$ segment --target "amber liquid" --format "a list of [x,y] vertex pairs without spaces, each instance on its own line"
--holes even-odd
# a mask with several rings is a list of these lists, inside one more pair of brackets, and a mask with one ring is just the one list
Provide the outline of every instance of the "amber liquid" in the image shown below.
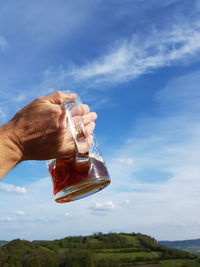
[[[90,190],[95,190],[99,186],[100,189],[94,192],[98,191],[103,188],[110,183],[109,175],[106,167],[103,162],[92,157],[91,157],[86,161],[77,163],[75,158],[67,158],[57,159],[49,165],[49,171],[51,175],[53,181],[53,185],[54,195],[55,195],[61,191],[70,188],[76,188],[80,196],[81,192],[83,194]],[[55,200],[58,202],[68,202],[74,200],[73,195],[66,198]],[[101,180],[102,178],[102,182],[98,182]],[[95,182],[93,181],[97,181],[97,185]]]

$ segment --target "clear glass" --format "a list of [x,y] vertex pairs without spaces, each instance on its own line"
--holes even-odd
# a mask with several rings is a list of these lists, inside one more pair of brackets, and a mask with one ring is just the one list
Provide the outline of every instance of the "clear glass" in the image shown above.
[[99,151],[96,140],[95,136],[93,134],[93,140],[89,148],[88,152],[80,151],[84,148],[83,144],[88,145],[83,122],[78,107],[78,103],[81,103],[79,96],[75,101],[65,101],[63,104],[66,110],[68,122],[69,122],[72,138],[73,138],[76,151],[76,155],[72,157],[61,158],[49,160],[47,163],[49,172],[52,179],[54,196],[56,202],[61,203],[77,200],[95,193],[101,190],[110,184],[110,178],[104,161]]

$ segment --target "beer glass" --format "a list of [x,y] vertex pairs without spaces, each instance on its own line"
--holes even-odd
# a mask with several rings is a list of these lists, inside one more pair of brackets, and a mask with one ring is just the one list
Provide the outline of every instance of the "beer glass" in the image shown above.
[[[95,193],[101,190],[107,186],[110,182],[110,178],[104,160],[101,155],[97,146],[96,138],[93,133],[93,138],[92,142],[89,146],[87,140],[85,132],[84,125],[78,106],[81,102],[79,97],[77,96],[76,100],[68,100],[63,102],[62,104],[65,108],[68,121],[71,133],[71,137],[74,143],[76,155],[63,158],[52,159],[47,162],[49,172],[52,179],[54,196],[56,202],[61,203],[68,202],[80,199]],[[87,152],[83,151],[83,145],[88,145],[88,151]]]

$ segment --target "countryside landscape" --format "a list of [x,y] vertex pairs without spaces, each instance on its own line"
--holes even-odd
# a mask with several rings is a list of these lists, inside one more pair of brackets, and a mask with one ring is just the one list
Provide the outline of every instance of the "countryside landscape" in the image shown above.
[[[0,267],[200,267],[200,86],[200,0],[11,0],[0,0],[0,7],[0,215]],[[110,184],[106,189],[81,200],[59,203],[60,190],[68,193],[76,183],[77,190],[72,200],[78,199],[83,179],[86,186],[83,196],[88,196],[90,180],[95,181],[91,191],[95,192],[100,179],[107,183],[108,172],[111,180]],[[85,106],[75,111],[71,96],[62,93],[75,92],[77,103],[81,99]],[[92,174],[86,172],[89,163],[85,155],[97,163],[97,168],[88,168]],[[97,151],[96,144],[86,151],[92,141],[97,142],[101,156],[94,157]],[[47,166],[48,159],[56,159],[56,164]],[[71,106],[72,113],[64,108],[68,102]],[[105,161],[107,173],[103,162],[102,157]],[[94,129],[94,136],[89,135]]]
[[[188,242],[184,241],[183,243],[170,242],[166,244],[167,241],[158,242],[152,237],[138,233],[114,233],[104,234],[100,232],[87,236],[72,236],[52,241],[29,241],[17,239],[8,242],[4,241],[0,241],[0,266],[3,267],[85,267],[130,267],[134,266],[143,267],[196,267],[200,266],[200,244],[199,240],[195,241],[195,245],[192,251],[192,245],[190,239]],[[169,246],[173,246],[177,248],[171,248],[163,245],[164,243]],[[187,246],[190,252],[186,251]],[[183,246],[186,250],[181,250]]]

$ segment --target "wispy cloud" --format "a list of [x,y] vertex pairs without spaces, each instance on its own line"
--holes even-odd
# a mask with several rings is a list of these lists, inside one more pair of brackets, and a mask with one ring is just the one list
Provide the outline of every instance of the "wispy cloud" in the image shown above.
[[[102,88],[102,83],[106,84],[106,88],[109,88],[117,83],[129,81],[138,77],[143,74],[153,72],[159,68],[183,63],[194,60],[198,61],[198,54],[200,51],[200,25],[199,16],[193,14],[197,3],[191,4],[188,17],[183,14],[180,2],[175,9],[175,13],[169,11],[164,14],[164,18],[159,17],[159,23],[154,24],[154,20],[150,19],[152,15],[148,15],[147,27],[142,27],[140,32],[133,28],[133,35],[130,30],[128,34],[124,39],[119,35],[113,42],[106,40],[102,47],[98,48],[99,56],[88,59],[86,54],[79,58],[80,62],[75,63],[73,58],[68,59],[61,65],[47,65],[43,73],[40,73],[40,79],[35,82],[27,92],[20,93],[13,101],[20,102],[34,98],[41,94],[47,94],[58,89],[63,90],[73,88],[81,88],[80,93],[96,88]],[[117,16],[119,18],[127,15],[131,16],[133,11],[137,17],[137,12],[142,12],[140,14],[143,19],[146,10],[150,10],[154,6],[157,11],[162,13],[163,8],[179,1],[168,0],[163,3],[157,0],[150,1],[137,1],[133,3],[126,1],[122,6],[117,4],[116,8],[121,15]],[[94,6],[91,1],[86,9],[86,15],[93,10]],[[37,31],[33,34],[44,36],[43,28],[39,27],[41,31]],[[48,29],[45,33],[49,31],[52,33],[52,24],[44,24]],[[106,104],[107,99],[102,99],[100,104]],[[46,5],[42,5],[41,12],[46,9]],[[54,11],[54,5],[50,5],[50,10]],[[74,3],[69,7],[74,9]],[[54,28],[55,34],[57,37],[57,32]],[[63,10],[68,7],[64,5]],[[187,4],[183,4],[184,9]],[[113,9],[113,4],[109,7]],[[62,27],[67,24],[63,23]],[[98,0],[96,7],[98,7]]]
[[179,63],[186,59],[190,59],[195,55],[200,52],[200,23],[199,21],[192,25],[183,25],[181,26],[175,25],[166,30],[158,30],[152,27],[152,31],[146,37],[142,36],[134,36],[129,40],[121,40],[108,51],[108,53],[92,61],[81,67],[73,66],[72,70],[68,74],[76,80],[88,80],[92,79],[95,83],[106,82],[114,83],[127,81],[136,78],[141,75],[152,71],[159,67],[169,66],[175,63]]
[[0,184],[0,191],[4,192],[13,193],[25,194],[27,193],[27,189],[24,187],[14,185],[10,184],[6,184],[2,182]]

